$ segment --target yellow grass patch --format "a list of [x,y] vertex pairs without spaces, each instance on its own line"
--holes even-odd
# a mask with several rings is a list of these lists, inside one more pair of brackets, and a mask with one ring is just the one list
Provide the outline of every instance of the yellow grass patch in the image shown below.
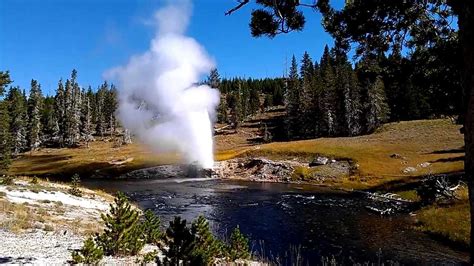
[[[348,178],[343,182],[349,186],[355,185],[362,188],[383,185],[398,181],[409,182],[412,177],[433,173],[443,173],[463,171],[463,137],[459,130],[459,126],[452,124],[447,118],[437,120],[420,120],[386,124],[374,134],[356,137],[332,138],[324,138],[287,142],[278,142],[262,145],[257,149],[248,149],[246,156],[266,156],[272,158],[302,157],[310,159],[317,155],[322,155],[337,158],[346,158],[352,160],[357,167],[357,177]],[[417,171],[409,173],[402,172],[408,167],[414,167]],[[429,166],[421,167],[422,163],[429,163]],[[391,158],[395,154],[399,155],[399,158]]]

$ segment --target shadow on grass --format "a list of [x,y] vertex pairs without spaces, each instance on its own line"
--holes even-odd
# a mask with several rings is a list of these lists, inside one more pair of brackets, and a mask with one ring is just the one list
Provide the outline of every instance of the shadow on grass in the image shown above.
[[[394,193],[408,190],[412,190],[420,186],[423,179],[428,177],[426,174],[421,176],[416,176],[404,178],[403,179],[393,180],[386,182],[374,187],[372,187],[364,191],[372,192],[381,191],[394,192]],[[464,172],[457,172],[453,173],[436,174],[436,176],[444,176],[451,182],[456,182],[464,178]]]
[[465,156],[456,156],[458,157],[442,158],[436,160],[428,161],[431,163],[436,163],[451,162],[460,161],[464,161]]
[[428,154],[443,154],[460,153],[464,153],[465,151],[464,152],[464,147],[460,147],[462,148],[453,149],[441,150],[434,151]]
[[144,163],[140,164],[141,163],[118,165],[112,165],[107,162],[94,162],[75,164],[71,164],[66,160],[55,160],[52,155],[47,162],[40,164],[34,159],[30,166],[16,167],[15,172],[21,175],[42,177],[60,181],[69,181],[74,174],[78,174],[82,178],[109,178],[113,179],[118,178],[122,175],[132,171],[152,166]]

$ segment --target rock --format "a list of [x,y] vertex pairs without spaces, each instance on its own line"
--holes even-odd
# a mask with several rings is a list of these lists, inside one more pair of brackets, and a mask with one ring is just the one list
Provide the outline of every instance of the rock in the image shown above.
[[432,164],[428,162],[425,162],[418,164],[418,167],[423,168],[425,168],[431,165]]
[[318,157],[316,158],[311,162],[309,164],[310,167],[316,166],[325,165],[328,163],[329,159],[326,157]]
[[405,174],[408,174],[413,173],[417,171],[417,169],[413,167],[407,167],[401,171]]
[[403,158],[400,154],[394,153],[390,155],[390,158],[398,159],[402,159]]
[[333,159],[329,162],[333,163],[336,163],[336,160]]

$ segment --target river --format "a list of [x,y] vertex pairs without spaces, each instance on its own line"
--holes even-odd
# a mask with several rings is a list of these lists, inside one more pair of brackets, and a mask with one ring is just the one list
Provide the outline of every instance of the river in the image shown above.
[[462,264],[467,262],[469,254],[451,248],[425,234],[412,229],[412,219],[407,213],[386,217],[368,212],[365,207],[369,200],[360,194],[346,193],[331,189],[293,184],[265,183],[201,179],[172,179],[163,180],[159,179],[135,180],[84,180],[83,185],[93,188],[99,188],[109,192],[123,191],[143,209],[152,209],[161,219],[165,226],[177,214],[190,221],[201,214],[210,220],[213,230],[221,237],[227,237],[233,228],[238,225],[243,233],[250,237],[252,250],[264,257],[287,264],[296,257],[303,258],[304,264],[313,265],[320,263],[322,257],[334,257],[339,263],[391,261],[414,265],[425,264]]

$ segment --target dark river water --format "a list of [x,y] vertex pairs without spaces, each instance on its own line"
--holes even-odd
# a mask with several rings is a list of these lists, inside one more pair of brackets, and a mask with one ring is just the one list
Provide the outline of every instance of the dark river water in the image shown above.
[[384,217],[368,212],[365,207],[369,202],[364,196],[345,193],[333,190],[307,186],[285,184],[227,181],[221,180],[170,179],[166,180],[144,180],[122,181],[93,180],[83,181],[84,185],[94,188],[100,188],[110,192],[123,191],[143,209],[152,209],[166,225],[177,214],[190,221],[201,214],[210,220],[214,231],[221,237],[228,236],[233,228],[238,225],[242,231],[250,237],[252,250],[264,257],[287,264],[296,256],[303,258],[305,266],[320,264],[322,257],[334,257],[339,263],[350,264],[357,262],[397,261],[403,264],[414,265],[425,264],[459,265],[467,262],[468,253],[455,250],[413,229],[410,216],[405,214]]

